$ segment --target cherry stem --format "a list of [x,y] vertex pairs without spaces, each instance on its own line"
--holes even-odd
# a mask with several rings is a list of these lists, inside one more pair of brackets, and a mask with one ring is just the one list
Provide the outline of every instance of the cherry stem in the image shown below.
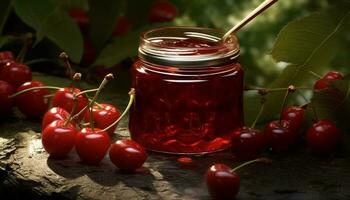
[[256,118],[253,123],[252,122],[251,128],[254,128],[255,127],[263,112],[265,105],[265,103],[266,99],[262,97],[261,100],[261,105],[260,110]]
[[95,101],[94,104],[100,109],[104,108],[102,106],[102,105]]
[[86,123],[81,123],[80,125],[84,127],[88,126],[89,125],[91,124],[88,122]]
[[320,79],[324,78],[320,75],[312,71],[308,71],[310,74],[319,79]]
[[107,131],[108,130],[117,124],[126,114],[130,109],[135,99],[135,96],[136,92],[134,88],[131,88],[131,89],[128,94],[129,94],[129,101],[127,106],[119,118],[107,127],[104,129],[103,130],[103,131]]
[[64,62],[66,67],[68,70],[70,79],[74,80],[73,79],[74,72],[73,70],[69,60],[69,57],[66,52],[61,52],[59,56]]
[[81,115],[79,114],[82,114],[88,107],[88,105],[86,106],[82,109],[76,114],[71,118],[75,119]]
[[287,100],[290,93],[292,93],[296,91],[296,88],[292,85],[290,85],[287,89],[286,94],[285,94],[281,108],[279,122],[281,126],[282,124],[282,116],[284,108],[286,105]]
[[77,96],[81,96],[80,95],[89,93],[94,92],[96,92],[100,89],[98,88],[94,88],[96,89],[91,89],[82,91],[76,94]]
[[231,173],[236,171],[241,168],[254,163],[259,162],[270,163],[272,162],[271,159],[263,157],[264,158],[260,158],[249,161],[242,164],[230,170]]
[[[247,87],[244,89],[248,91],[251,90],[257,90],[260,95],[265,95],[269,93],[274,92],[284,91],[288,89],[289,88],[267,88],[251,87]],[[312,90],[311,88],[305,87],[293,87],[297,90],[305,89],[306,90]]]
[[109,74],[107,74],[104,78],[97,90],[94,96],[91,101],[90,101],[88,106],[89,110],[90,121],[90,125],[93,133],[94,131],[94,127],[93,110],[93,106],[95,101],[99,95],[102,90],[108,82],[114,78],[113,74],[111,73]]
[[29,33],[25,35],[23,39],[23,45],[16,59],[18,63],[23,63],[26,55],[29,48],[29,44],[31,39],[32,39],[33,35],[30,33]]
[[52,89],[57,90],[61,89],[60,87],[50,86],[36,86],[38,87],[33,87],[22,90],[7,97],[9,98],[13,98],[21,94],[32,91],[32,90],[45,89]]
[[77,95],[73,95],[73,106],[69,116],[66,120],[64,124],[64,126],[67,126],[69,122],[70,122],[75,118],[73,118],[74,116],[75,111],[76,113],[77,106],[77,102],[78,104],[77,99],[78,101],[77,97],[78,97]]
[[318,121],[319,120],[316,109],[313,103],[308,100],[307,99],[304,95],[305,94],[299,93],[305,101],[306,103],[306,105],[310,105],[313,113],[314,120]]
[[[290,87],[286,88],[275,88],[267,89],[268,92],[283,91],[287,89],[290,89]],[[293,86],[293,90],[298,90],[302,89],[309,90],[313,90],[311,88],[305,87],[297,87]]]
[[312,103],[310,103],[311,105],[312,111],[313,109],[314,120],[319,121],[319,119],[316,108],[315,107]]
[[[88,108],[88,105],[86,106],[82,109],[76,114],[73,116],[73,119],[75,119],[81,114]],[[100,108],[102,108],[102,106],[98,103],[95,101],[94,104],[98,106]],[[88,100],[91,101],[91,99]]]

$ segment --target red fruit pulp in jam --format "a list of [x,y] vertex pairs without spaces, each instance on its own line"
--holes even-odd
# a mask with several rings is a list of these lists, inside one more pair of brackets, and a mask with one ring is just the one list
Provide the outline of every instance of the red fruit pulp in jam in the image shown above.
[[[136,90],[136,99],[130,113],[130,130],[132,138],[143,145],[147,149],[156,151],[172,153],[198,153],[211,152],[224,149],[230,146],[230,138],[234,129],[243,125],[242,97],[243,89],[243,71],[237,61],[222,66],[206,67],[192,67],[188,68],[182,67],[163,66],[147,63],[139,60],[134,63],[132,72],[133,74],[133,86]],[[196,39],[186,39],[182,40],[171,39],[162,41],[156,44],[171,49],[193,48],[192,55],[209,54],[224,50],[219,43]]]

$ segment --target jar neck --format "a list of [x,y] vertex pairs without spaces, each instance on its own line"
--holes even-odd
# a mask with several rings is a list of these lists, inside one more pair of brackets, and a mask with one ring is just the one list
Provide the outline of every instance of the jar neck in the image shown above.
[[169,76],[185,76],[183,77],[190,76],[211,76],[224,75],[232,73],[234,73],[241,67],[236,58],[236,60],[231,61],[231,63],[219,66],[196,67],[187,67],[171,66],[159,65],[152,63],[150,63],[140,60],[135,63],[136,67],[141,69],[149,73],[151,73]]
[[239,46],[237,38],[232,34],[225,42],[221,41],[222,31],[215,29],[192,27],[167,27],[165,28],[151,30],[145,33],[141,37],[139,52],[139,58],[145,62],[156,64],[160,66],[172,66],[184,68],[202,68],[220,66],[226,65],[231,63],[239,56]]

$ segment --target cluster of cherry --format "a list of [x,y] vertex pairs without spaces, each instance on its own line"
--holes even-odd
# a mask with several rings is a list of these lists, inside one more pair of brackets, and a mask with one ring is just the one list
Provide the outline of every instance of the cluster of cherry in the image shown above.
[[[255,123],[252,127],[244,127],[236,130],[232,139],[232,151],[237,157],[244,160],[253,158],[267,145],[274,151],[281,152],[289,149],[296,141],[300,135],[300,131],[304,120],[304,114],[305,112],[304,107],[296,106],[283,107],[283,109],[280,116],[280,119],[271,122],[267,124],[262,134],[260,130],[254,128]],[[306,141],[309,147],[316,153],[327,153],[335,146],[340,139],[341,133],[340,131],[332,121],[326,119],[322,119],[314,122],[307,132],[306,135]],[[338,80],[342,80],[343,76],[339,72],[331,71],[326,74],[326,75],[315,82],[314,87],[315,92],[332,89],[330,85],[331,81]],[[287,95],[296,90],[296,87],[290,86],[287,90]]]
[[[243,127],[235,130],[232,139],[232,145],[231,149],[235,157],[241,160],[248,160],[253,159],[267,147],[276,152],[283,152],[290,149],[301,135],[300,133],[304,119],[305,112],[304,107],[296,106],[285,107],[285,105],[288,94],[294,92],[297,88],[290,86],[286,89],[282,89],[287,91],[285,97],[280,118],[267,124],[264,131],[260,131],[254,127],[263,109],[262,105],[260,113],[251,127]],[[232,199],[238,194],[240,183],[240,177],[234,172],[238,169],[248,164],[256,162],[268,162],[267,158],[261,158],[249,161],[233,169],[224,164],[216,164],[210,167],[206,174],[206,181],[209,192],[214,199]],[[341,132],[331,120],[325,119],[315,121],[307,131],[305,137],[306,142],[313,152],[320,154],[325,154],[330,152],[337,144],[341,138]],[[319,78],[314,85],[314,91],[319,92],[322,90],[334,90],[331,85],[332,80],[343,80],[343,75],[335,71],[330,71],[324,76]],[[259,91],[263,96],[269,90],[263,89]]]
[[29,117],[35,117],[39,116],[48,109],[48,104],[43,97],[42,101],[41,101],[35,97],[38,93],[43,96],[48,95],[48,90],[34,91],[31,93],[17,96],[13,96],[14,92],[18,92],[30,87],[43,86],[43,84],[39,81],[32,81],[32,73],[29,67],[21,63],[16,61],[12,52],[8,51],[2,51],[0,54],[0,112],[2,117],[5,117],[12,113],[12,108],[15,104],[21,112],[25,115]]
[[[51,86],[46,86],[40,81],[32,80],[31,70],[26,65],[16,62],[12,52],[6,51],[0,53],[0,72],[1,76],[0,85],[0,111],[3,116],[11,114],[14,103],[22,113],[28,118],[42,118],[42,142],[45,149],[52,157],[57,158],[66,157],[75,146],[76,151],[83,162],[93,165],[97,165],[105,156],[108,150],[110,159],[118,168],[128,171],[133,171],[142,166],[146,159],[147,155],[143,147],[135,142],[127,139],[117,141],[111,145],[110,134],[113,134],[120,119],[125,115],[133,101],[135,90],[130,91],[130,101],[126,110],[121,114],[115,105],[104,103],[98,103],[95,101],[105,84],[114,77],[109,73],[102,82],[100,88],[82,91],[77,87],[77,81],[81,79],[81,74],[77,73],[72,76],[72,82],[70,86],[62,88]],[[67,62],[67,66],[70,66],[67,55],[63,52],[61,56]],[[95,91],[95,96],[91,99],[87,94]],[[48,90],[56,90],[52,95]],[[53,107],[49,109],[50,100]]]

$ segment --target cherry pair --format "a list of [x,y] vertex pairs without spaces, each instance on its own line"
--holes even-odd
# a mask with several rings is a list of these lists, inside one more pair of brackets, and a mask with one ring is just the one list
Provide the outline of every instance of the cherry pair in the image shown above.
[[15,61],[13,53],[9,51],[2,51],[4,52],[0,52],[0,80],[2,80],[8,83],[16,90],[19,86],[28,81],[31,81],[32,77],[32,73],[29,67],[21,63],[19,63]]
[[285,107],[282,112],[279,120],[272,121],[266,125],[264,133],[265,133],[268,144],[270,148],[274,151],[279,152],[288,150],[296,141],[299,135],[300,130],[304,119],[304,115],[305,109],[298,106]]
[[327,73],[321,78],[315,82],[314,87],[315,90],[320,90],[329,88],[331,82],[335,80],[342,80],[344,78],[342,74],[336,71],[331,71]]
[[[93,116],[95,127],[102,129],[107,127],[120,117],[120,113],[118,109],[114,106],[110,104],[104,104],[98,104],[93,107]],[[57,103],[56,106],[47,111],[43,118],[42,125],[43,130],[47,125],[56,120],[66,120],[69,116],[69,112],[66,110],[72,111],[72,105],[69,104],[74,101],[68,96],[64,96],[66,102],[67,102],[64,106]],[[87,104],[85,104],[85,99],[80,99],[80,106],[76,106],[81,108],[79,111],[79,109],[73,114],[77,114],[85,109],[86,109]],[[82,118],[87,122],[89,122],[89,113],[85,111]],[[114,133],[116,126],[116,125],[113,126],[106,131],[110,134]],[[69,95],[72,93],[68,93]]]
[[109,135],[105,132],[99,129],[92,130],[91,128],[85,128],[77,133],[76,140],[76,145],[75,147],[79,156],[84,162],[88,164],[97,165],[105,156],[109,149],[109,157],[112,163],[116,166],[121,170],[125,171],[132,172],[141,167],[146,160],[147,156],[146,152],[142,146],[137,143],[133,141],[128,139],[120,140],[116,141],[114,144],[110,145]]
[[13,96],[14,92],[18,93],[29,88],[36,87],[41,87],[45,85],[39,81],[31,81],[32,77],[32,73],[29,67],[23,64],[17,63],[14,59],[13,53],[9,51],[0,52],[0,102],[1,100],[0,108],[2,115],[6,115],[11,113],[13,104],[15,104],[21,112],[25,115],[30,118],[34,118],[39,117],[48,109],[48,101],[46,97],[49,93],[49,91],[45,89],[40,89],[31,91],[18,95]]
[[274,151],[283,151],[288,149],[295,141],[297,137],[297,133],[301,126],[303,121],[304,115],[304,109],[300,107],[294,106],[284,108],[281,116],[281,120],[272,121],[266,125],[264,132],[252,127],[243,127],[235,130],[231,141],[232,145],[231,149],[233,153],[238,159],[243,160],[249,160],[255,158],[266,146],[270,146]]
[[14,92],[18,93],[29,88],[33,87],[37,87],[44,86],[40,81],[31,81],[32,77],[32,73],[28,66],[20,63],[17,63],[14,59],[13,53],[9,51],[0,52],[0,89],[1,113],[2,117],[7,114],[11,113],[14,103],[22,113],[28,117],[39,117],[47,110],[48,106],[47,98],[44,97],[49,94],[48,90],[37,90],[31,91],[27,93],[13,96]]

